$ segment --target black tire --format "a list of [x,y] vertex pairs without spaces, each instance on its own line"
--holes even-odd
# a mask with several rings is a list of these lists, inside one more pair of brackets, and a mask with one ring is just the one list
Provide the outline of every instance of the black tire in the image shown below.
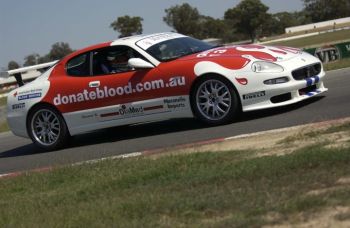
[[49,151],[60,149],[66,145],[70,136],[67,126],[61,114],[55,109],[49,106],[39,106],[32,109],[30,113],[27,120],[27,130],[30,137],[34,144],[43,149]]
[[236,92],[232,84],[226,79],[222,77],[214,75],[209,76],[204,76],[197,81],[192,90],[190,100],[191,98],[191,102],[192,110],[196,118],[205,123],[211,125],[219,125],[229,123],[233,121],[238,114],[240,109],[240,103]]

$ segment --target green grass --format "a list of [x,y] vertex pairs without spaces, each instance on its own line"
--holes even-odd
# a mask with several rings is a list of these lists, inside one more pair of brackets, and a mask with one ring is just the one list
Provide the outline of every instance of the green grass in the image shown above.
[[339,60],[335,62],[332,62],[324,64],[324,69],[327,71],[339,69],[346,68],[350,67],[350,58],[345,59]]
[[333,127],[330,127],[325,130],[320,132],[322,134],[328,134],[338,132],[349,132],[350,134],[350,122],[347,122],[342,124],[331,126]]
[[[5,121],[1,122],[0,120],[0,132],[10,131],[9,130],[9,128],[7,122]],[[6,106],[7,102],[7,98],[5,96],[4,98],[0,98],[0,107],[2,106]]]
[[293,47],[302,48],[313,46],[315,46],[327,43],[337,43],[337,41],[348,40],[350,36],[350,30],[342,30],[340,31],[327,33],[298,39],[269,43],[269,45],[280,45]]
[[7,102],[7,98],[5,97],[1,98],[0,99],[0,106],[6,106]]
[[268,37],[261,41],[265,41],[272,40],[282,38],[295,36],[299,35],[303,35],[309,33],[320,32],[327,31],[335,29],[343,29],[346,27],[350,26],[350,23],[342,23],[344,24],[339,24],[334,27],[335,26],[330,26],[319,28],[314,29],[306,31],[302,31],[293,33],[287,33],[276,36]]
[[[6,121],[1,122],[0,120],[0,133],[3,132],[8,131],[10,130]],[[5,106],[6,106],[7,102],[7,98],[5,97],[1,98],[0,99],[0,107]]]
[[[318,146],[304,148],[286,156],[270,156],[247,159],[244,151],[236,152],[209,153],[169,156],[153,159],[145,157],[108,161],[72,167],[59,168],[47,173],[32,173],[14,178],[0,179],[0,227],[148,227],[177,227],[181,226],[192,227],[255,227],[282,222],[289,216],[302,212],[308,214],[329,206],[344,205],[350,206],[350,191],[342,189],[318,195],[306,195],[309,191],[334,185],[336,180],[350,174],[350,157],[349,148],[337,149],[325,149]],[[274,221],[266,221],[265,216],[269,213],[277,213],[281,215]]]
[[0,122],[0,133],[3,132],[9,131],[10,130],[8,125],[7,122],[8,121],[3,121],[5,122]]

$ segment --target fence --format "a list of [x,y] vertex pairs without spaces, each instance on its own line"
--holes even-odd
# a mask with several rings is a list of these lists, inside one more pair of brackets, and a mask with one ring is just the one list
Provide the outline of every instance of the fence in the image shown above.
[[336,25],[350,23],[350,17],[346,17],[348,18],[343,18],[332,20],[321,22],[298,26],[285,28],[285,33],[292,33],[304,31],[311,31],[319,28],[332,26],[335,28],[338,26]]
[[342,43],[326,45],[325,45],[321,47],[304,49],[304,51],[305,51],[317,57],[324,63],[335,61],[346,58],[350,58],[350,42],[346,42]]

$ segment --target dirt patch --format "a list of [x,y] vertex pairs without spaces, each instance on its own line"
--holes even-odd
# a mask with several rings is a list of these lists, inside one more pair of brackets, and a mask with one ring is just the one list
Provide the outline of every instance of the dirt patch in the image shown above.
[[344,189],[342,190],[350,189],[350,177],[345,177],[338,179],[333,186],[324,188],[316,189],[313,190],[308,192],[306,195],[309,196],[315,196],[322,195],[328,193],[334,192],[340,190]]
[[343,119],[305,125],[262,132],[244,135],[219,140],[215,140],[212,142],[207,142],[203,144],[197,144],[151,151],[148,154],[154,157],[162,156],[172,154],[191,153],[213,151],[211,152],[228,151],[256,150],[259,151],[252,156],[256,157],[276,155],[278,156],[291,153],[301,148],[312,145],[319,144],[324,144],[329,147],[336,147],[345,146],[350,144],[350,134],[342,132],[326,133],[319,133],[332,127],[344,124],[350,122],[350,118]]
[[[336,206],[338,207],[334,207],[326,208],[320,211],[311,214],[299,213],[295,215],[288,217],[283,223],[272,225],[264,226],[262,227],[269,228],[288,228],[292,227],[309,228],[326,228],[333,227],[342,228],[346,228],[350,227],[350,207]],[[274,219],[280,221],[281,215],[273,213],[266,216],[266,220],[272,223],[274,222]]]

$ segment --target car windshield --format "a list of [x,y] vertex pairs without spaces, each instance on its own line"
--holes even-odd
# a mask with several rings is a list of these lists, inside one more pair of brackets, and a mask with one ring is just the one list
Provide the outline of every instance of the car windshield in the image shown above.
[[159,61],[164,62],[173,60],[185,56],[204,51],[214,48],[215,46],[193,38],[187,37],[181,37],[179,38],[171,39],[156,44],[145,50],[151,55]]

